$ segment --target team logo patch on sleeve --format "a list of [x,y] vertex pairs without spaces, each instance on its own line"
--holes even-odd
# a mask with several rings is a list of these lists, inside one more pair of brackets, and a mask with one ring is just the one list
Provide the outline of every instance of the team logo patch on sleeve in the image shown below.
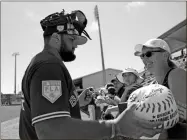
[[73,108],[77,103],[77,99],[75,95],[71,95],[71,96],[69,100],[70,103]]
[[47,81],[42,81],[42,94],[46,99],[52,103],[54,103],[62,94],[61,85],[61,81],[59,80],[51,80]]
[[73,108],[77,103],[78,101],[78,94],[76,90],[74,90],[69,100],[70,103]]

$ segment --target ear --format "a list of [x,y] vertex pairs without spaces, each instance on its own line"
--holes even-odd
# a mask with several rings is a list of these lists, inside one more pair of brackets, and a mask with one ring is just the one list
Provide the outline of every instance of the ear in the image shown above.
[[61,41],[61,38],[59,34],[55,33],[53,33],[51,37],[51,38],[55,44],[60,45]]
[[164,58],[168,58],[170,56],[168,52],[164,52],[163,54]]

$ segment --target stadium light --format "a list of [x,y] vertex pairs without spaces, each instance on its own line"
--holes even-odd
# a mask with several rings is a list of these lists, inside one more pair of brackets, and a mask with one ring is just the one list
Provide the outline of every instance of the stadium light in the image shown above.
[[14,93],[16,96],[16,66],[17,62],[16,64],[17,59],[16,61],[16,56],[19,55],[19,52],[15,52],[11,55],[15,57],[15,73],[14,77],[15,75],[14,80]]
[[105,86],[106,82],[106,73],[104,59],[103,48],[102,41],[101,30],[100,25],[99,12],[97,4],[94,9],[94,14],[96,22],[97,20],[99,31],[99,36],[100,40],[101,54],[102,65],[103,77],[103,86]]

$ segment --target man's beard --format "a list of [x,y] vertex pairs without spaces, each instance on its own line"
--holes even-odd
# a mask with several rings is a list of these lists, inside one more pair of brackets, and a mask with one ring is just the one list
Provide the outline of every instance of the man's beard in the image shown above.
[[70,62],[74,60],[75,60],[76,56],[73,52],[65,50],[65,48],[64,50],[62,46],[60,50],[60,55],[63,61],[66,62]]

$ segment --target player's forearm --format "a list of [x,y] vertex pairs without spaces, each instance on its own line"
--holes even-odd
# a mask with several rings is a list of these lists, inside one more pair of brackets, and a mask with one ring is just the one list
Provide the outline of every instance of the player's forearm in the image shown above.
[[97,121],[84,121],[76,119],[71,119],[71,117],[67,122],[66,120],[66,124],[63,126],[61,127],[65,127],[65,132],[63,132],[67,135],[63,138],[68,139],[95,139],[110,138],[112,133],[112,129],[110,125],[105,125],[107,124],[103,123],[102,124]]
[[36,131],[39,139],[81,139],[81,140],[85,139],[89,140],[90,139],[95,139],[110,138],[112,133],[112,129],[111,125],[106,125],[108,124],[102,123],[102,124],[96,121],[84,121],[77,119],[75,119],[68,117],[64,118],[61,118],[51,119],[37,123],[36,122],[35,129]]

